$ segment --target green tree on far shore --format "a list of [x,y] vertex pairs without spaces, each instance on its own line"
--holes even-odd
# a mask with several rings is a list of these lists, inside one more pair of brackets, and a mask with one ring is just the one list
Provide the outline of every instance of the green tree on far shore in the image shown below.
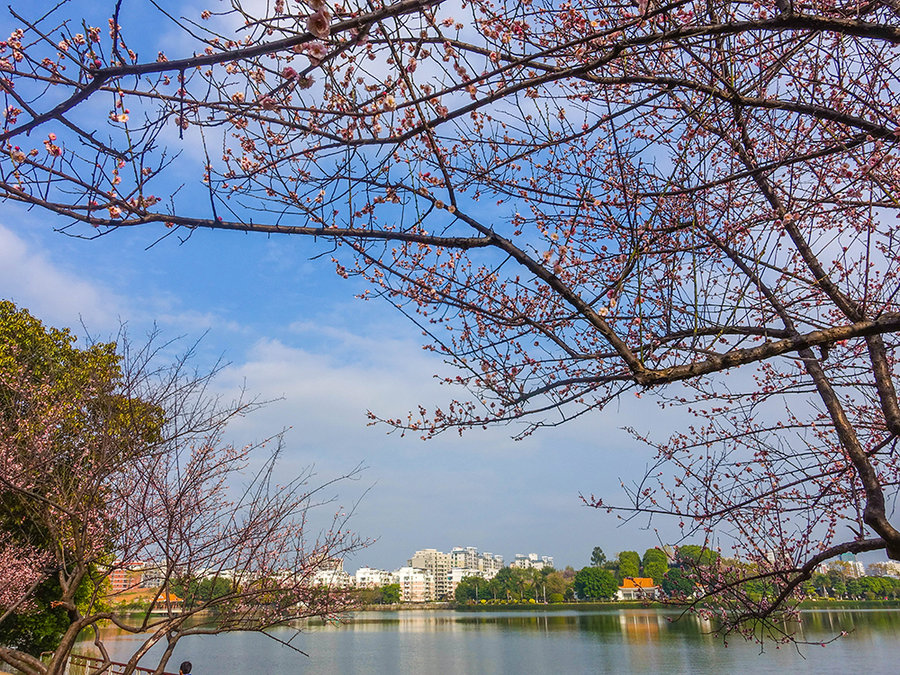
[[454,597],[457,603],[463,604],[491,597],[494,590],[490,587],[497,584],[492,584],[495,580],[488,581],[478,576],[464,577],[457,586],[454,593]]
[[396,604],[400,602],[400,585],[395,583],[373,588],[360,588],[355,591],[356,597],[358,604],[362,606],[373,605],[383,605]]
[[567,600],[574,599],[574,592],[573,588],[574,578],[574,574],[569,578],[562,572],[554,570],[545,576],[545,588],[548,598],[552,595],[561,595]]
[[609,570],[593,567],[585,567],[576,574],[574,584],[574,590],[578,597],[582,599],[596,600],[609,599],[615,596],[618,586],[615,578]]
[[696,568],[702,566],[706,567],[715,564],[720,557],[719,553],[703,546],[691,544],[679,546],[676,551],[674,564],[679,567],[686,568]]
[[694,591],[695,586],[693,582],[681,568],[672,567],[665,575],[661,583],[663,590],[667,595],[672,596],[685,598],[691,595]]
[[393,583],[395,584],[389,584],[381,588],[381,600],[382,604],[396,604],[400,602],[401,590],[399,584]]
[[180,579],[172,582],[172,590],[174,594],[182,599],[184,606],[191,607],[224,597],[233,592],[234,586],[231,580],[223,577],[208,577],[200,579]]
[[643,576],[652,578],[656,585],[661,584],[668,570],[668,560],[665,552],[657,548],[646,550],[642,560]]
[[617,578],[620,581],[626,578],[632,578],[641,576],[640,567],[641,560],[639,554],[635,551],[623,551],[618,554],[617,561]]

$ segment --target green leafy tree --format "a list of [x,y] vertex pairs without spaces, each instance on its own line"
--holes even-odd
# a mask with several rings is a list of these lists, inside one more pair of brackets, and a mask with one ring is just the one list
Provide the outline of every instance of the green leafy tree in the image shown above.
[[815,598],[819,595],[818,590],[814,583],[812,579],[810,579],[802,583],[800,587],[801,591],[806,598]]
[[354,592],[356,602],[359,606],[364,607],[381,603],[381,588],[357,588]]
[[593,548],[591,559],[591,565],[595,567],[604,567],[607,561],[606,556],[602,550],[599,546]]
[[479,600],[488,597],[486,593],[489,589],[489,583],[482,578],[475,576],[463,578],[457,586],[454,595],[456,602],[462,604]]
[[383,586],[372,588],[361,588],[356,591],[358,599],[360,605],[372,605],[395,604],[399,603],[401,593],[399,584],[388,584]]
[[381,587],[381,600],[382,604],[395,604],[400,602],[400,598],[401,592],[400,585],[395,583],[396,584],[389,584]]
[[696,568],[699,566],[709,566],[713,565],[719,560],[720,556],[717,552],[698,545],[690,544],[678,547],[675,556],[675,564],[680,567],[687,568]]
[[846,595],[847,591],[846,580],[844,574],[838,570],[831,569],[827,573],[827,577],[830,583],[833,597],[842,598]]
[[[0,644],[37,656],[44,652],[55,650],[70,624],[70,613],[56,604],[61,592],[59,581],[51,577],[37,587],[33,595],[33,600],[27,611],[12,613],[0,623]],[[75,603],[80,608],[85,608],[97,590],[92,576],[88,576],[80,584],[75,595]]]
[[623,551],[618,554],[617,561],[617,576],[620,581],[625,578],[640,576],[640,566],[641,560],[639,554],[634,551]]
[[574,582],[574,590],[578,597],[584,599],[611,599],[616,594],[618,585],[614,576],[609,570],[595,567],[585,567],[576,574]]
[[674,567],[669,569],[662,580],[662,587],[665,593],[671,596],[686,598],[694,592],[694,583],[685,573],[681,568]]
[[178,579],[172,583],[172,592],[183,600],[184,607],[194,607],[218,599],[223,598],[234,591],[234,585],[231,580],[221,577],[208,577],[200,579]]
[[[49,328],[10,302],[0,302],[0,663],[26,675],[62,674],[80,635],[112,619],[117,626],[136,635],[137,646],[125,671],[130,673],[149,648],[163,640],[157,668],[162,673],[179,640],[195,626],[188,619],[199,612],[214,612],[218,620],[210,632],[263,630],[311,616],[332,615],[353,600],[341,590],[312,588],[305,582],[326,560],[347,555],[362,544],[345,526],[344,515],[337,516],[330,530],[312,545],[303,534],[311,504],[307,474],[273,485],[280,443],[257,463],[255,445],[236,447],[222,440],[226,422],[256,407],[251,401],[225,402],[205,397],[214,373],[197,374],[186,357],[160,366],[153,342],[139,349],[102,343],[79,349],[68,331]],[[106,597],[111,590],[107,577],[124,562],[151,561],[159,571],[162,588],[139,614],[133,615]],[[238,581],[233,592],[216,580],[186,582],[191,603],[173,613],[168,601],[181,574],[200,569],[232,569]],[[37,654],[53,651],[43,662]],[[288,564],[293,574],[281,575]],[[254,472],[244,471],[254,461]]]
[[[159,409],[117,392],[122,373],[115,343],[98,343],[79,349],[70,330],[49,327],[9,301],[0,301],[0,419],[7,457],[14,460],[17,453],[31,454],[35,429],[27,427],[28,421],[40,418],[25,407],[53,406],[63,400],[67,405],[57,407],[52,436],[43,449],[48,461],[42,468],[43,480],[31,486],[27,497],[0,476],[0,529],[19,544],[46,551],[54,548],[70,523],[47,520],[47,508],[40,498],[49,496],[47,485],[75,486],[73,472],[85,470],[84,463],[99,464],[116,461],[116,453],[128,453],[136,447],[146,447],[158,439],[163,417]],[[34,589],[29,602],[0,621],[0,642],[34,656],[55,649],[69,626],[73,614],[97,597],[96,563],[91,563],[72,592],[73,608],[58,602],[63,592],[60,579],[76,571],[69,563],[62,569],[46,568],[47,579]],[[30,400],[20,395],[23,385],[40,392],[40,400]],[[81,447],[97,448],[91,455],[83,456]]]
[[564,596],[571,592],[575,576],[568,578],[561,572],[554,570],[546,576],[545,581],[546,590],[548,597],[553,594],[560,594]]
[[507,598],[519,600],[527,598],[533,598],[535,590],[535,581],[532,570],[528,570],[510,567],[504,567],[495,576],[492,581],[496,584],[492,591],[496,591],[498,599],[505,599]]
[[651,577],[657,585],[661,584],[668,570],[668,560],[666,554],[661,550],[656,548],[646,550],[642,560],[643,575],[646,577]]
[[827,574],[817,573],[812,576],[810,581],[818,594],[824,597],[829,597],[831,587]]
[[864,593],[864,587],[858,578],[851,578],[846,581],[846,592],[849,597],[853,599],[859,599]]

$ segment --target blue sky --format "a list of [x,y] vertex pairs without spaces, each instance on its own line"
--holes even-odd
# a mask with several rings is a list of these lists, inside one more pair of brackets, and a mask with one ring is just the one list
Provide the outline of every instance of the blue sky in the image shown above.
[[650,402],[626,400],[620,406],[555,429],[544,430],[523,441],[511,441],[511,427],[447,435],[428,442],[366,425],[368,408],[384,416],[403,415],[414,405],[446,401],[454,392],[433,382],[433,374],[447,371],[441,361],[420,348],[418,329],[384,302],[356,300],[357,282],[340,279],[328,263],[310,260],[317,251],[310,242],[285,237],[273,239],[226,232],[197,232],[184,244],[172,237],[146,249],[161,232],[152,229],[115,232],[94,241],[78,240],[52,230],[57,223],[49,215],[4,204],[0,208],[0,292],[51,325],[70,326],[82,334],[81,322],[96,336],[113,336],[122,320],[137,337],[156,321],[167,336],[203,337],[201,355],[210,361],[222,354],[230,364],[218,380],[223,391],[235,393],[244,381],[249,391],[275,402],[230,428],[235,443],[261,438],[289,426],[284,467],[294,471],[313,463],[323,480],[363,463],[368,467],[359,481],[340,485],[339,501],[348,507],[367,490],[352,524],[360,534],[378,540],[346,564],[350,570],[362,565],[398,567],[418,548],[470,545],[511,558],[516,553],[536,552],[555,556],[558,564],[585,565],[595,544],[609,552],[656,545],[658,537],[641,522],[620,526],[616,517],[583,506],[578,493],[620,497],[619,479],[638,479],[650,454],[618,427],[658,415]]
[[[622,500],[621,480],[639,480],[652,453],[620,429],[627,425],[662,436],[671,425],[652,401],[627,398],[607,410],[514,442],[515,427],[448,435],[426,442],[367,425],[367,409],[387,418],[401,416],[418,405],[441,404],[454,397],[453,391],[436,384],[433,375],[447,371],[441,360],[422,350],[419,330],[385,302],[356,300],[360,281],[339,279],[329,261],[326,244],[294,238],[197,231],[185,242],[161,227],[117,231],[89,242],[53,231],[67,224],[51,215],[5,203],[0,206],[0,292],[52,326],[85,327],[97,337],[114,335],[123,321],[137,337],[157,323],[168,337],[203,338],[200,355],[210,363],[222,355],[229,364],[218,380],[223,393],[235,393],[245,382],[248,391],[274,402],[230,428],[234,443],[264,438],[288,426],[285,471],[296,471],[313,463],[323,481],[362,464],[368,467],[359,481],[340,485],[339,501],[348,507],[360,499],[352,527],[377,542],[346,563],[349,570],[364,565],[391,568],[402,566],[417,548],[470,546],[506,556],[530,552],[554,556],[558,566],[587,564],[593,547],[600,544],[611,558],[617,551],[658,545],[659,537],[643,520],[627,523],[583,505],[578,494],[595,494],[613,502]],[[132,46],[138,47],[143,60],[163,47],[171,58],[184,55],[184,38],[166,27],[140,33],[128,29],[147,21],[144,2],[125,2],[121,21]],[[168,141],[183,151],[186,160],[203,161],[196,140],[168,129]],[[205,200],[192,172],[168,175],[173,185],[185,181],[184,196]],[[84,114],[106,117],[108,100],[89,105]],[[104,5],[88,3],[95,24],[105,25]],[[82,2],[65,11],[76,17]],[[0,29],[7,30],[9,17],[2,17]],[[179,12],[200,14],[183,4]]]

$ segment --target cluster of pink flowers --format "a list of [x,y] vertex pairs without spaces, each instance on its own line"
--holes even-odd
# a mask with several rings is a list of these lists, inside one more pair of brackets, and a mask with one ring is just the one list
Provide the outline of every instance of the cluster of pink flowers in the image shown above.
[[0,613],[5,609],[16,607],[20,610],[27,609],[29,605],[26,598],[29,588],[45,576],[45,569],[49,559],[48,555],[28,546],[16,542],[7,534],[0,534]]
[[55,133],[49,133],[47,139],[43,141],[46,151],[52,156],[62,156],[62,150],[59,146],[54,143],[57,137]]

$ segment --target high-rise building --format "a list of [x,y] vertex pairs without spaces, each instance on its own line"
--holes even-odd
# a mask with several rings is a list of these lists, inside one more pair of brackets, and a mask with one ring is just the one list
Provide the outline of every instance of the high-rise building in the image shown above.
[[454,547],[451,551],[452,568],[478,569],[477,557],[478,558],[477,548],[473,547]]
[[429,571],[412,567],[403,567],[393,572],[394,581],[400,585],[400,602],[426,602],[435,600],[435,592],[434,577]]
[[430,572],[434,581],[434,599],[441,600],[447,599],[451,593],[450,572],[452,568],[452,555],[433,549],[423,549],[415,552],[412,558],[408,559],[408,566]]
[[499,571],[503,566],[503,557],[500,555],[495,555],[489,552],[479,553],[477,547],[456,547],[451,550],[451,567],[455,569],[467,569],[491,572]]

